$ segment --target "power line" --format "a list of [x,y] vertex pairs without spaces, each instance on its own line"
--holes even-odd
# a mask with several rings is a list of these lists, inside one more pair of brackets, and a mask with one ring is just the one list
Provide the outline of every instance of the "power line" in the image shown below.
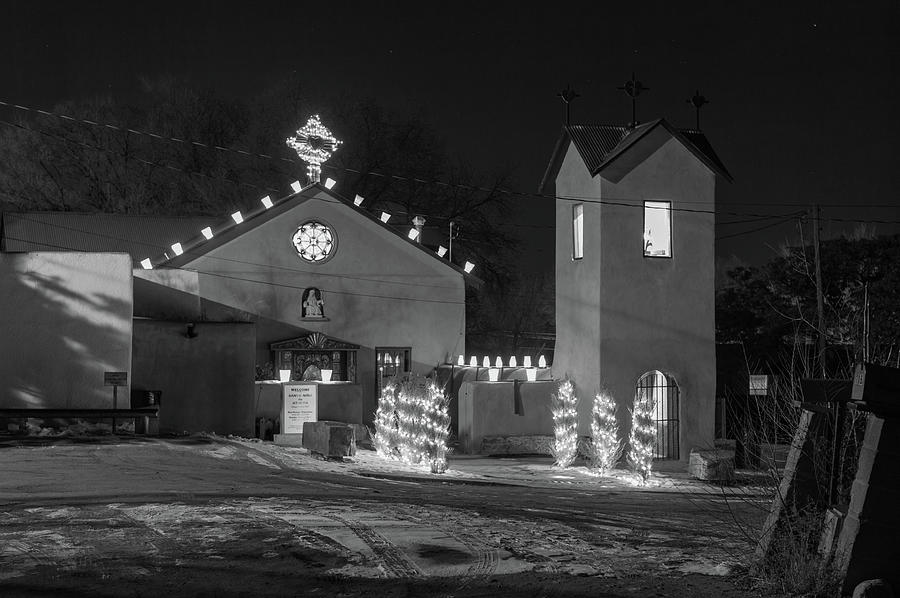
[[[323,165],[323,168],[393,179],[496,194],[502,194],[533,198],[573,201],[628,207],[643,207],[643,199],[618,198],[600,199],[583,196],[565,196],[535,193],[441,181],[371,171],[367,172],[349,168]],[[148,137],[160,141],[191,145],[208,149],[271,160],[278,160],[290,163],[303,163],[298,159],[286,158],[183,139],[116,125],[57,113],[0,100],[0,105],[69,121]],[[222,177],[215,177],[196,171],[190,171],[168,165],[132,158],[142,163],[192,175],[221,180],[267,191],[280,192],[274,188],[255,185]],[[781,218],[788,214],[763,214],[670,207],[670,211],[756,217],[760,219]],[[69,143],[73,143],[99,151],[110,151],[87,143],[71,140],[43,131],[0,120],[4,124],[24,130],[45,135]],[[851,223],[900,224],[900,220],[868,219],[851,219],[826,217],[821,220]],[[872,207],[897,208],[889,204],[830,204],[829,207]],[[518,226],[526,228],[545,228],[545,226],[508,223],[504,226]],[[810,204],[778,202],[780,206],[788,207],[806,206]],[[770,204],[736,202],[732,205],[754,205],[765,206]],[[423,214],[427,217],[447,220],[451,217]],[[708,202],[680,200],[679,203],[706,203]]]
[[[170,266],[162,265],[158,269],[177,270],[246,282],[268,286],[304,290],[307,286],[300,286],[229,275],[205,270],[185,268],[175,268]],[[370,294],[321,288],[323,292],[341,295],[409,301],[458,305],[465,305],[465,301],[456,301],[399,296]],[[85,250],[43,242],[38,243],[12,236],[6,235],[7,238],[23,242],[29,242],[67,251],[79,253],[91,253]]]

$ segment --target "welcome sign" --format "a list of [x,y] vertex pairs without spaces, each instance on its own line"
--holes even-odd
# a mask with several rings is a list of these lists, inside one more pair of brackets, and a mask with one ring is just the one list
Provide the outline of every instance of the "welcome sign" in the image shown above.
[[302,434],[304,422],[317,422],[317,384],[284,384],[281,420],[281,434]]

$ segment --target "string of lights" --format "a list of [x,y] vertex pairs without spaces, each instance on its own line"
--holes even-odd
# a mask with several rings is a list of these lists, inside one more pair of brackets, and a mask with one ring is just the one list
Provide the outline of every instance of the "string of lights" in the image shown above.
[[[170,248],[126,238],[54,223],[29,218],[25,215],[19,215],[19,219],[42,225],[90,236],[113,240],[127,244],[143,246],[161,253],[166,251]],[[281,270],[298,274],[310,274],[310,271],[269,264],[264,264],[205,254],[203,258],[244,265],[265,268],[276,270]],[[380,279],[317,272],[317,276],[368,282],[386,282]],[[419,287],[448,288],[443,285],[432,285],[419,282],[390,281],[391,284]],[[9,236],[10,239],[26,242],[33,242],[24,240]]]
[[[193,140],[187,140],[109,123],[102,123],[88,119],[72,116],[1,100],[0,105],[11,108],[84,124],[147,137],[159,141],[190,145],[221,152],[231,152],[243,156],[284,162],[294,164],[303,164],[302,160],[205,143]],[[368,175],[425,184],[457,188],[488,193],[496,193],[542,199],[557,199],[616,205],[630,205],[634,207],[643,207],[641,199],[615,198],[599,199],[583,196],[567,196],[520,191],[493,187],[486,187],[436,180],[423,179],[418,177],[368,171],[323,164],[322,168],[329,169],[335,172],[342,171],[360,175]],[[672,207],[671,211],[680,211],[702,213],[714,213],[739,216],[749,216],[761,218],[774,217],[779,218],[782,214],[753,214]],[[892,204],[853,204],[828,204],[829,208],[898,208]],[[821,219],[844,222],[900,224],[900,220],[879,220],[841,219],[825,217]],[[810,203],[800,203],[778,202],[780,207],[809,207]],[[730,202],[730,205],[767,206],[772,204],[754,202]],[[679,200],[681,204],[706,203],[701,201]],[[0,122],[27,130],[37,130],[1,121]],[[239,184],[261,188],[249,183],[237,182]],[[421,214],[426,217],[445,218],[441,216]],[[262,188],[268,191],[275,190],[271,188]],[[101,148],[91,147],[103,151]]]

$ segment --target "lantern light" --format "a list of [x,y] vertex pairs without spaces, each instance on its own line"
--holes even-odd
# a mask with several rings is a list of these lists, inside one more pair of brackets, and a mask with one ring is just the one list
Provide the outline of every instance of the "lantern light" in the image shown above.
[[302,186],[300,182],[299,181],[295,181],[291,183],[291,187],[294,193],[298,193],[302,190]]
[[419,234],[419,231],[415,228],[411,228],[408,234],[408,238],[411,240],[416,240]]
[[490,366],[490,361],[488,356],[484,356],[482,362],[482,367],[487,368],[491,367]]
[[323,383],[324,382],[330,382],[332,378],[333,370],[331,369],[323,369],[321,370],[320,370]]
[[148,258],[144,258],[140,263],[142,267],[146,270],[152,270],[153,268],[152,261]]
[[474,264],[468,261],[465,262],[464,271],[467,273],[471,273],[471,272],[474,268]]
[[461,353],[458,357],[457,364],[459,366],[464,366],[465,364],[464,356]]
[[264,205],[265,209],[269,209],[273,207],[273,203],[270,197],[268,195],[261,199],[261,203]]
[[470,358],[469,366],[472,367],[477,367],[477,360],[476,356],[472,355]]
[[547,364],[544,356],[542,354],[539,358],[539,360],[538,367],[542,368],[546,368]]
[[536,375],[537,373],[536,368],[528,367],[526,370],[527,381],[532,382],[536,381]]
[[517,367],[517,361],[515,356],[510,356],[509,361],[509,367],[513,368]]
[[234,220],[235,224],[239,224],[243,221],[243,217],[240,211],[237,211],[231,215],[232,219]]
[[291,370],[289,369],[282,369],[280,370],[279,371],[279,378],[280,382],[289,382],[290,380],[291,374]]
[[525,355],[523,359],[523,366],[527,368],[533,367],[532,366],[531,355]]
[[488,371],[489,377],[489,381],[493,382],[497,382],[499,379],[499,374],[500,370],[497,368],[490,368]]
[[354,205],[359,206],[363,203],[364,199],[363,197],[357,194],[356,195],[354,199]]
[[502,368],[503,366],[503,362],[501,357],[497,356],[495,360],[495,368]]
[[181,255],[183,254],[183,250],[182,246],[180,242],[175,242],[171,247],[176,256]]
[[438,246],[437,252],[439,257],[443,257],[447,252],[447,248],[446,248],[441,245]]
[[209,240],[213,237],[213,233],[211,227],[205,227],[205,228],[201,230],[202,235],[208,240]]
[[383,223],[387,223],[391,216],[389,213],[382,211],[380,218]]
[[335,186],[336,182],[335,180],[329,177],[327,177],[324,185],[327,189],[331,189]]

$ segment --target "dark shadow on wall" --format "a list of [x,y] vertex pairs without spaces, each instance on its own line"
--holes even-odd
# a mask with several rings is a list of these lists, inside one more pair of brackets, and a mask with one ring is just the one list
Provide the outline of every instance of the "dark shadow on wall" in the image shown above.
[[[86,257],[82,253],[0,254],[0,312],[4,331],[0,339],[0,407],[35,408],[112,408],[113,388],[104,386],[104,371],[130,371],[131,322],[132,318],[130,259],[123,255],[101,254]],[[119,388],[120,401],[127,401],[128,388]]]
[[160,391],[159,430],[161,434],[176,434],[205,432],[254,437],[255,396],[254,391],[256,331],[254,323],[228,322],[180,322],[139,319],[134,321],[133,368],[133,388]]

